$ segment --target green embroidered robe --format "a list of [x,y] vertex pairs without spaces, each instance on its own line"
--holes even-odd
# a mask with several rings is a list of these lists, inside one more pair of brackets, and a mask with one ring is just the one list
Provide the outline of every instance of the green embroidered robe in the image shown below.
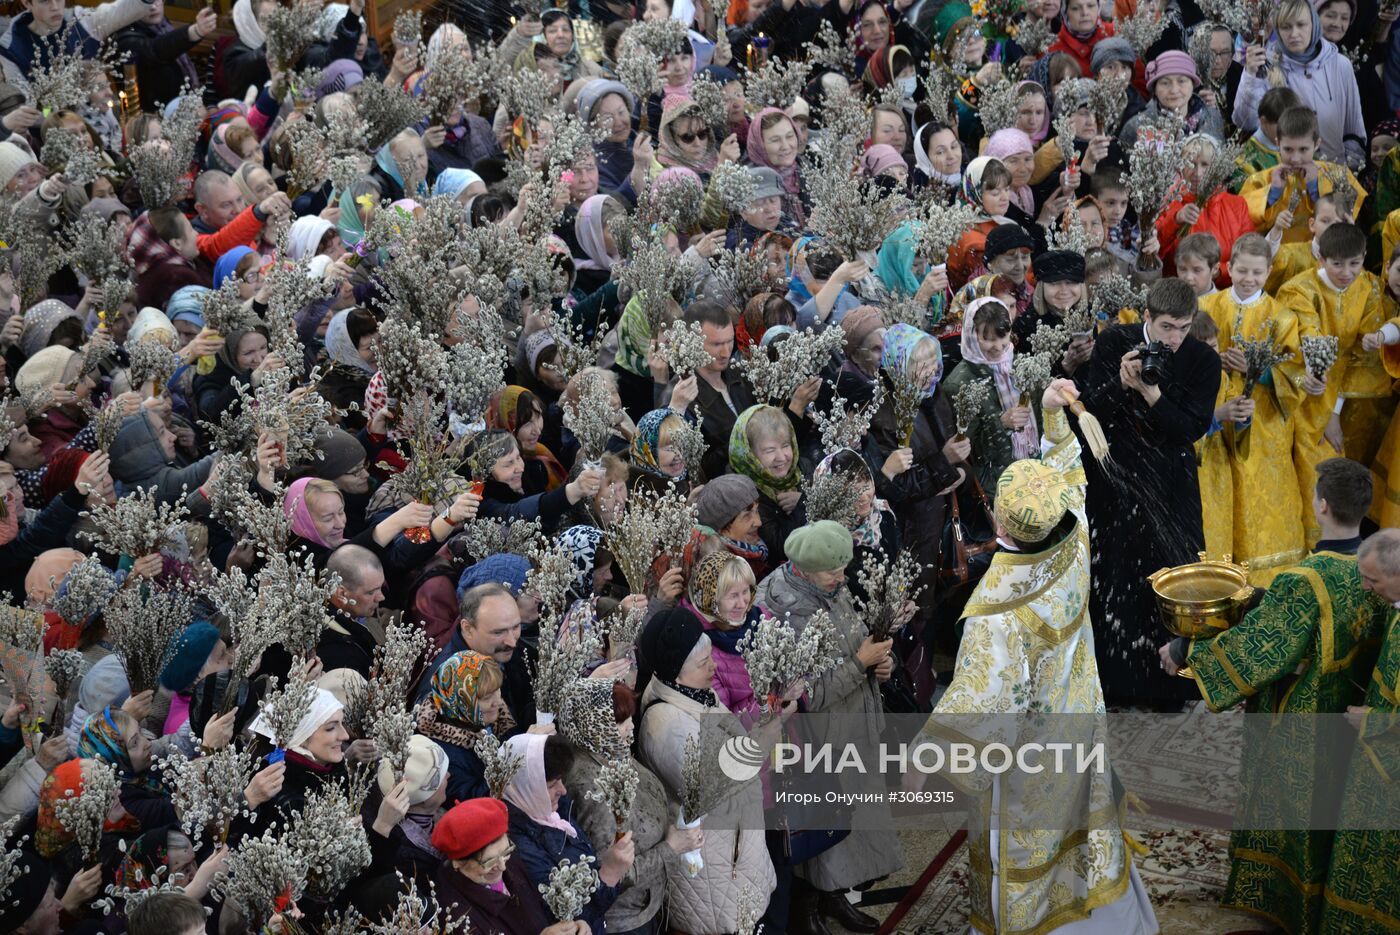
[[1242,761],[1241,797],[1231,838],[1232,868],[1222,904],[1267,917],[1293,935],[1317,931],[1333,835],[1330,830],[1304,830],[1333,827],[1330,820],[1314,822],[1314,787],[1337,774],[1326,751],[1331,743],[1346,740],[1308,715],[1344,713],[1349,704],[1358,704],[1382,634],[1388,609],[1381,599],[1363,589],[1355,555],[1319,551],[1278,575],[1260,604],[1236,626],[1208,641],[1191,641],[1187,658],[1206,704],[1214,711],[1229,709],[1244,699],[1248,716]]

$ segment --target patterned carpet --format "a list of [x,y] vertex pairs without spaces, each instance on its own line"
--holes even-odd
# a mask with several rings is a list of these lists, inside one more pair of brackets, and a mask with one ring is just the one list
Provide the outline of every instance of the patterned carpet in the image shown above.
[[[1164,935],[1251,935],[1270,931],[1270,925],[1242,912],[1224,909],[1217,905],[1229,872],[1228,831],[1219,830],[1230,811],[1234,772],[1229,764],[1238,748],[1239,716],[1212,715],[1199,705],[1182,718],[1134,717],[1117,721],[1113,730],[1113,760],[1127,789],[1141,799],[1146,811],[1134,808],[1128,818],[1129,832],[1149,850],[1137,863]],[[967,932],[967,852],[964,833],[950,821],[943,830],[900,832],[906,868],[863,896],[862,909],[886,921],[879,935],[938,935]]]

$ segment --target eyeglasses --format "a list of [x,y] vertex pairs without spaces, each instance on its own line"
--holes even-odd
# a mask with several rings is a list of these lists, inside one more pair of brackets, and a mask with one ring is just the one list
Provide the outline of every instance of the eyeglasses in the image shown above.
[[484,859],[478,859],[478,863],[485,869],[490,869],[498,866],[504,868],[517,849],[513,843],[508,843],[507,849],[503,852],[495,857]]
[[680,133],[675,134],[678,141],[684,144],[689,144],[694,143],[697,139],[707,141],[711,138],[711,130],[707,128],[703,128],[694,132]]

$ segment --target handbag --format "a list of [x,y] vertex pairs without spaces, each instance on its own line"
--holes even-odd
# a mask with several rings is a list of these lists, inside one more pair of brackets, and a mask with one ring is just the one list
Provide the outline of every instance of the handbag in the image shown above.
[[975,494],[977,509],[971,510],[965,521],[959,494],[961,489],[951,492],[949,514],[945,522],[940,553],[939,579],[941,583],[953,588],[975,583],[985,574],[997,549],[995,522],[990,504],[974,473],[969,471],[969,481]]

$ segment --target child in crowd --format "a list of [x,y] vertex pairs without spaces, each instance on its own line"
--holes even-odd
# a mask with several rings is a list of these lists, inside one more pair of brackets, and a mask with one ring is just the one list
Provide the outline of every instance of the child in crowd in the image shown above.
[[[1390,378],[1380,360],[1377,341],[1366,347],[1363,336],[1377,333],[1385,321],[1379,278],[1361,268],[1366,250],[1366,235],[1352,223],[1340,223],[1332,225],[1319,239],[1319,266],[1287,282],[1277,294],[1278,303],[1297,314],[1300,337],[1327,335],[1339,338],[1336,360],[1323,381],[1305,374],[1303,387],[1310,396],[1300,405],[1294,447],[1295,465],[1304,502],[1310,503],[1317,462],[1340,453],[1369,465],[1381,441],[1381,428],[1392,406]],[[1309,547],[1315,542],[1320,531],[1310,509],[1304,517]]]
[[1316,267],[1319,259],[1318,243],[1321,236],[1328,228],[1342,219],[1337,206],[1337,197],[1335,193],[1318,196],[1315,202],[1313,216],[1309,218],[1307,224],[1312,236],[1309,240],[1282,244],[1276,247],[1276,252],[1265,290],[1273,296],[1284,284],[1298,275]]
[[1215,139],[1205,134],[1195,134],[1187,140],[1182,149],[1184,164],[1182,172],[1184,194],[1165,209],[1155,222],[1160,248],[1164,275],[1175,275],[1175,253],[1181,237],[1197,233],[1209,234],[1216,239],[1220,250],[1219,275],[1222,285],[1229,282],[1228,265],[1231,245],[1242,235],[1254,231],[1248,208],[1244,198],[1223,189],[1212,194],[1204,204],[1197,204],[1193,191],[1216,157],[1218,145]]
[[[1233,286],[1200,301],[1202,310],[1215,321],[1223,374],[1220,408],[1228,418],[1221,420],[1229,449],[1233,492],[1231,547],[1225,550],[1249,564],[1252,582],[1264,587],[1280,567],[1297,561],[1304,556],[1302,503],[1298,487],[1275,483],[1278,477],[1290,477],[1293,471],[1294,414],[1304,396],[1297,316],[1263,291],[1270,267],[1271,249],[1263,236],[1251,232],[1240,237],[1233,247],[1230,269]],[[1277,353],[1288,358],[1256,378],[1246,394],[1247,364],[1241,341],[1271,341]],[[1256,495],[1265,488],[1272,491],[1266,498]]]
[[1130,217],[1128,191],[1121,172],[1115,171],[1102,171],[1093,176],[1091,184],[1091,193],[1101,208],[1106,234],[1106,246],[1112,253],[1129,266],[1135,265],[1140,254],[1140,237],[1135,217]]
[[[1370,518],[1383,528],[1400,526],[1400,428],[1392,417],[1373,464],[1374,501],[1370,513]],[[1400,309],[1400,250],[1392,250],[1389,254],[1384,276],[1383,317],[1388,321],[1373,338],[1381,345],[1381,358],[1388,374],[1393,377],[1400,377],[1400,328],[1393,321]]]
[[978,480],[984,490],[994,489],[997,480],[1013,460],[1032,456],[1038,444],[1038,430],[1033,412],[1012,380],[1011,371],[1013,356],[1011,336],[1012,322],[1008,308],[995,298],[981,298],[970,303],[964,316],[961,343],[962,360],[946,379],[946,392],[951,396],[967,383],[991,379],[995,392],[987,396],[968,429]]
[[1334,175],[1355,191],[1355,196],[1349,218],[1354,219],[1359,215],[1364,191],[1346,166],[1317,160],[1316,155],[1320,141],[1317,114],[1309,108],[1294,107],[1281,114],[1278,127],[1278,140],[1281,162],[1276,167],[1254,173],[1245,182],[1239,194],[1246,199],[1255,229],[1262,233],[1276,227],[1281,233],[1273,236],[1287,243],[1307,240],[1311,235],[1307,224],[1319,196],[1330,192],[1335,188]]
[[1231,190],[1238,192],[1248,178],[1256,173],[1279,165],[1278,130],[1279,119],[1286,110],[1301,106],[1302,102],[1295,91],[1285,86],[1272,88],[1263,95],[1258,106],[1259,127],[1245,143],[1239,159],[1238,169],[1231,182]]
[[1200,300],[1217,293],[1215,277],[1220,267],[1222,249],[1219,241],[1212,235],[1205,233],[1193,233],[1182,239],[1176,249],[1176,276],[1191,285]]

